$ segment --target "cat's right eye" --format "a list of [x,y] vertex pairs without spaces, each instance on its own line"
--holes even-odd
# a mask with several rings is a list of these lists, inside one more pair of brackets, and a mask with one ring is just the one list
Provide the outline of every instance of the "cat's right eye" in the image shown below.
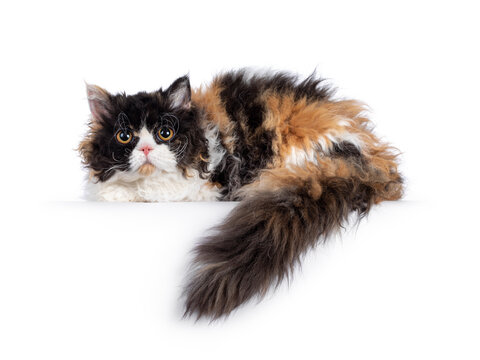
[[127,144],[133,139],[133,135],[131,131],[127,130],[119,130],[116,135],[116,139],[119,143],[123,144]]

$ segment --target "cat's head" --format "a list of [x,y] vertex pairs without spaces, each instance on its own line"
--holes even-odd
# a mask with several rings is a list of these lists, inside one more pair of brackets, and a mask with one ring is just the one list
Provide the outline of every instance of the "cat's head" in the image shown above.
[[151,93],[141,92],[135,95],[118,94],[114,95],[95,85],[87,85],[87,93],[91,114],[91,121],[89,125],[89,131],[78,148],[84,163],[90,170],[92,175],[100,181],[106,181],[115,175],[132,179],[148,176],[155,172],[173,172],[181,170],[187,174],[189,169],[196,169],[201,173],[206,171],[207,146],[203,131],[200,126],[200,114],[191,101],[191,91],[188,76],[177,79],[166,91],[161,89]]

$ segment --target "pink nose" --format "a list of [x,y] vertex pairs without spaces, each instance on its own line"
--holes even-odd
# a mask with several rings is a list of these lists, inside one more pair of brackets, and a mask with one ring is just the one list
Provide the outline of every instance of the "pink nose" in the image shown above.
[[138,150],[145,152],[144,153],[146,157],[152,149],[153,151],[153,148],[148,145],[146,145],[142,147]]

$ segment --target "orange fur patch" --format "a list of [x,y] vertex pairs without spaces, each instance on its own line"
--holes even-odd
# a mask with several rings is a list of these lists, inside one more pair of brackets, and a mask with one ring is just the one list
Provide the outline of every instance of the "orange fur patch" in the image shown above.
[[[305,98],[299,99],[295,99],[293,94],[286,95],[282,95],[275,93],[270,93],[265,96],[265,102],[267,109],[266,119],[263,125],[265,129],[273,131],[277,134],[276,139],[273,145],[274,150],[282,160],[290,154],[292,147],[303,149],[307,151],[311,150],[313,145],[321,138],[327,147],[333,146],[327,135],[335,133],[343,133],[346,129],[344,118],[354,118],[359,112],[363,111],[363,107],[357,103],[358,111],[352,112],[352,108],[347,106],[346,102],[310,102]],[[344,106],[351,111],[349,112],[343,110]],[[348,128],[349,133],[353,129]]]
[[[79,145],[76,150],[80,153],[81,158],[84,165],[88,165],[90,163],[90,159],[94,156],[93,140],[97,132],[101,129],[101,125],[92,119],[88,124],[88,131],[86,135]],[[90,179],[98,175],[92,168],[89,173],[89,177]]]
[[[274,161],[274,167],[281,167],[293,148],[303,149],[308,152],[312,149],[312,145],[316,143],[321,139],[329,149],[332,145],[332,141],[328,138],[327,134],[340,134],[346,131],[362,140],[361,154],[367,159],[368,167],[360,170],[358,166],[345,159],[334,159],[327,157],[315,157],[319,165],[313,166],[307,165],[306,169],[312,172],[316,172],[321,169],[321,177],[338,177],[347,178],[352,177],[366,183],[375,188],[377,195],[375,202],[386,200],[396,200],[402,197],[401,178],[397,170],[397,150],[381,142],[372,132],[372,127],[368,118],[363,115],[366,109],[365,105],[357,101],[352,100],[317,102],[308,102],[305,98],[295,100],[293,95],[280,95],[273,92],[265,96],[267,111],[266,119],[263,125],[265,129],[273,131],[277,134],[273,147],[277,157]],[[298,173],[302,169],[294,169],[298,175],[305,176]],[[271,182],[268,186],[274,186]]]
[[138,170],[139,173],[144,176],[150,176],[155,170],[155,166],[149,163],[146,163],[142,165]]
[[234,125],[226,112],[225,108],[221,102],[220,94],[221,88],[217,81],[215,80],[207,87],[201,87],[192,91],[192,101],[206,110],[207,117],[205,127],[209,124],[217,125],[221,135],[223,144],[229,153],[233,153],[234,149],[234,140],[233,133]]

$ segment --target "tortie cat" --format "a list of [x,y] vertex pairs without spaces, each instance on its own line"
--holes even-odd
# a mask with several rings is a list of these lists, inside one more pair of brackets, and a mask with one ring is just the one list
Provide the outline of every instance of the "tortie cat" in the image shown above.
[[185,289],[185,314],[217,318],[227,314],[253,297],[264,295],[271,286],[288,277],[303,253],[341,227],[352,212],[361,217],[367,214],[372,205],[385,200],[398,200],[402,195],[402,178],[397,169],[397,152],[374,135],[362,104],[351,100],[336,100],[330,87],[313,75],[302,81],[288,73],[250,73],[247,69],[220,74],[207,86],[191,90],[188,76],[180,77],[168,89],[131,95],[119,94],[113,95],[97,86],[87,85],[87,94],[92,116],[88,132],[78,148],[89,173],[89,193],[94,199],[106,201],[195,201],[230,200],[241,201],[214,233],[196,246],[193,267]]

